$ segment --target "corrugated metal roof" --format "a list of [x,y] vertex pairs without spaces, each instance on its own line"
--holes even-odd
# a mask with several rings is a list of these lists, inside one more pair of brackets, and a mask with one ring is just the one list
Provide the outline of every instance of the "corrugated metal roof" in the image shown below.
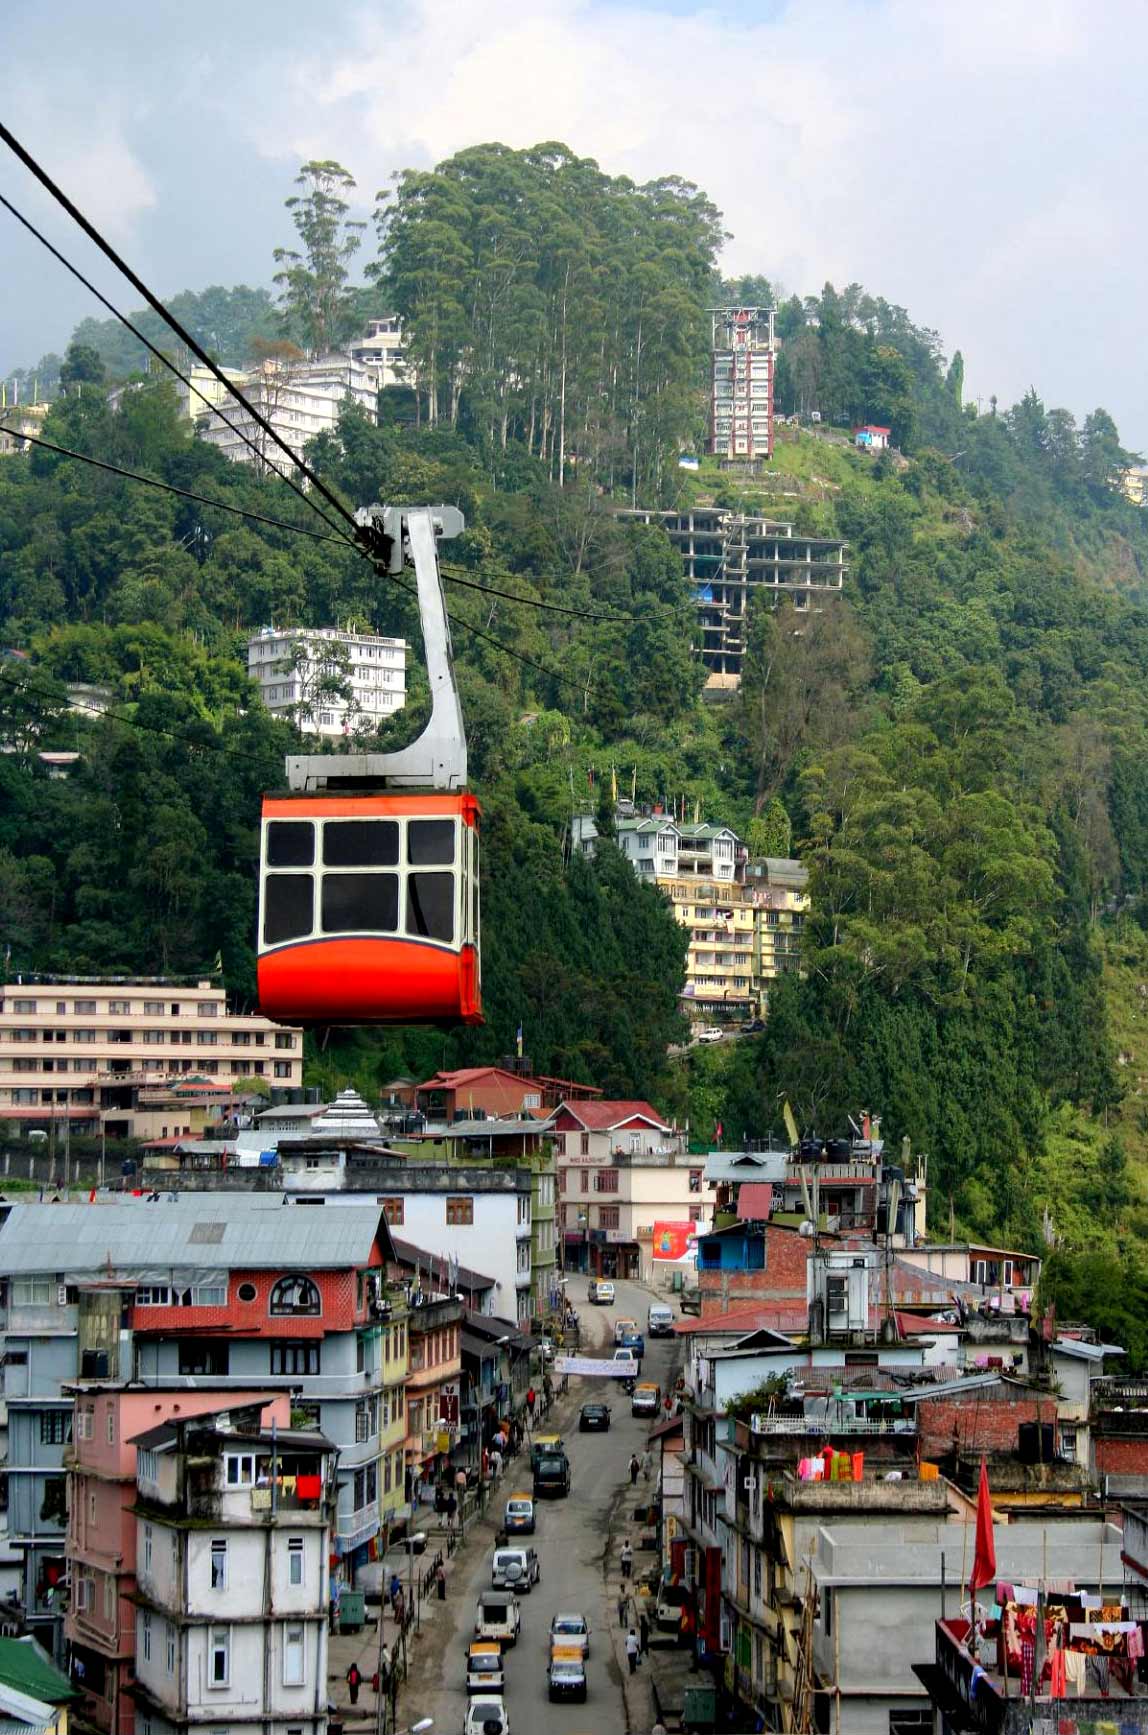
[[377,1204],[302,1209],[277,1195],[255,1197],[238,1193],[189,1192],[152,1201],[142,1199],[109,1203],[13,1204],[0,1230],[0,1266],[8,1275],[48,1273],[100,1273],[181,1266],[262,1269],[326,1269],[366,1264],[383,1213]]

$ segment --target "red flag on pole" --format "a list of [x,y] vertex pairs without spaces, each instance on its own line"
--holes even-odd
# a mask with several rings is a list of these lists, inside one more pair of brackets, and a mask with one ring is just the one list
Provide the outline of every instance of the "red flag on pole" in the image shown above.
[[968,1586],[972,1593],[996,1580],[996,1563],[992,1508],[985,1460],[982,1456],[977,1505],[975,1552]]

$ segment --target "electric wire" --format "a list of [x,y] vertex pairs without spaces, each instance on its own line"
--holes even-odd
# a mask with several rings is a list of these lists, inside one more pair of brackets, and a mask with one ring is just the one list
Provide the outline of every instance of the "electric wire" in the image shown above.
[[[27,218],[1,193],[0,204],[86,289],[155,357],[187,388],[190,394],[201,395],[171,359],[166,355],[118,308]],[[263,463],[341,536],[346,536],[335,521],[328,518],[292,480],[272,462],[253,440],[217,406],[212,406],[212,411],[248,448],[259,462]]]
[[350,527],[355,542],[368,550],[372,539],[370,532],[358,524],[350,510],[255,408],[235,383],[229,379],[210,355],[153,293],[139,276],[20,142],[0,119],[0,138],[41,185],[72,218],[89,238],[144,298],[150,307],[163,319],[176,335],[235,399],[252,419]]
[[[192,383],[168,356],[144,334],[134,322],[118,308],[26,217],[17,209],[7,197],[0,193],[0,204],[121,324],[193,394],[196,389]],[[589,621],[622,622],[626,616],[588,611],[517,594],[486,585],[463,576],[460,571],[444,565],[442,569],[445,575],[460,586],[502,599],[520,602],[535,608]],[[259,461],[264,464],[315,511],[315,503],[270,461],[256,443],[217,406],[212,406],[212,411],[248,448]],[[317,480],[285,443],[280,441],[299,468],[313,480]],[[230,390],[233,386],[208,357],[207,364]],[[319,513],[343,541],[352,542],[324,513]],[[48,448],[71,456],[82,457],[63,448],[51,446],[49,442],[39,441]],[[136,474],[133,479],[159,487],[164,485]],[[357,536],[353,544],[359,551],[371,557]],[[257,521],[272,523],[276,521],[251,513],[246,515]],[[178,327],[168,317],[166,310],[161,309],[162,316],[178,331]],[[221,506],[221,510],[237,512],[237,508]],[[315,536],[320,540],[334,540],[335,537]],[[0,137],[5,136],[6,129],[0,124]],[[14,141],[9,137],[6,141],[15,149]],[[146,289],[140,284],[141,293],[147,294]],[[78,221],[82,221],[78,213],[73,213]],[[120,268],[127,272],[127,267],[121,264]],[[131,477],[132,473],[124,471],[124,475]],[[241,404],[244,399],[236,392]],[[204,500],[203,504],[218,504]],[[23,436],[34,443],[31,436]],[[189,494],[187,498],[200,498]],[[0,430],[11,433],[11,429]]]
[[315,540],[348,546],[343,533],[331,534],[317,531],[244,508],[218,501],[172,484],[59,445],[43,438],[0,424],[0,433],[135,482],[175,495],[213,509],[225,512],[276,528],[298,533]]

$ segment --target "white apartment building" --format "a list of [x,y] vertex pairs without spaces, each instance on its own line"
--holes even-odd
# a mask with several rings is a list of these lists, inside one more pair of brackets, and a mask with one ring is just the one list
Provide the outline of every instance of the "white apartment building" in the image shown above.
[[260,1427],[257,1404],[250,1410],[166,1421],[136,1437],[136,1735],[172,1735],[193,1727],[258,1727],[262,1735],[322,1735],[327,1725],[327,1680],[330,1524],[334,1487],[334,1447],[320,1434]]
[[228,1086],[238,1078],[261,1077],[281,1090],[302,1085],[303,1041],[301,1030],[277,1025],[262,1016],[229,1012],[224,990],[205,982],[42,979],[8,982],[0,990],[0,1122],[18,1123],[25,1131],[57,1126],[74,1132],[122,1137],[154,1137],[153,1114],[140,1108],[138,1091],[190,1075],[213,1086]]
[[[243,389],[251,405],[299,455],[308,441],[336,426],[339,408],[348,397],[365,409],[372,420],[376,419],[379,378],[376,367],[355,360],[349,353],[337,353],[307,361],[290,362],[268,361],[249,375]],[[200,436],[235,461],[256,462],[251,446],[240,437],[240,430],[254,446],[260,458],[281,469],[287,461],[279,448],[233,399],[226,423],[212,408],[199,421]]]
[[[212,371],[200,364],[187,367],[184,377],[175,382],[176,393],[182,413],[193,420],[209,415],[216,407],[221,406],[231,420],[237,419],[233,411],[238,409],[234,399],[226,387]],[[222,375],[242,390],[246,390],[249,376],[241,370],[221,367]]]
[[659,1269],[671,1270],[671,1259],[654,1257],[667,1226],[672,1226],[684,1254],[686,1240],[708,1230],[713,1205],[703,1192],[704,1160],[689,1155],[684,1136],[645,1101],[591,1101],[564,1103],[556,1113],[554,1127],[558,1181],[558,1228],[565,1250],[567,1269],[580,1269],[605,1277],[633,1278],[656,1284]]
[[[257,683],[264,705],[272,714],[294,720],[305,733],[338,737],[356,725],[374,728],[405,705],[406,640],[328,628],[279,629],[267,626],[248,641],[248,674]],[[345,681],[351,689],[350,701],[323,689],[332,680]]]
[[678,872],[679,830],[672,820],[661,814],[620,819],[616,821],[615,834],[617,845],[640,878],[651,881],[661,876],[674,876]]
[[405,350],[400,317],[396,314],[388,314],[369,321],[367,335],[351,345],[350,352],[353,359],[375,369],[380,388],[405,383]]

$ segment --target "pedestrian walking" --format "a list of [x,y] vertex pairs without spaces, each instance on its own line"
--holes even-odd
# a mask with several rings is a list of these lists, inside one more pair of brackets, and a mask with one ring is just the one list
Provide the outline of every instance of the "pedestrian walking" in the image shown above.
[[659,1716],[651,1730],[650,1735],[667,1735],[666,1727]]
[[624,1540],[621,1550],[620,1562],[623,1581],[628,1580],[632,1570],[633,1549],[628,1537]]
[[640,1469],[640,1462],[636,1454],[632,1454],[629,1463],[629,1470],[631,1486],[635,1486]]
[[357,1705],[362,1676],[357,1664],[352,1662],[346,1673],[346,1678],[351,1706]]
[[649,1482],[652,1470],[652,1455],[648,1449],[643,1452],[641,1462],[642,1474],[645,1481]]
[[625,1640],[625,1647],[630,1676],[634,1674],[638,1665],[640,1653],[640,1642],[637,1634],[632,1627]]
[[620,1629],[625,1630],[629,1624],[630,1610],[630,1598],[624,1586],[620,1592],[617,1605]]
[[532,1385],[528,1390],[526,1396],[526,1402],[531,1422],[534,1420],[536,1400],[536,1394]]
[[639,1617],[639,1632],[641,1653],[644,1657],[649,1654],[650,1625],[647,1613],[643,1610]]
[[446,1594],[446,1578],[444,1566],[440,1559],[435,1570],[435,1583],[438,1599],[445,1602]]

